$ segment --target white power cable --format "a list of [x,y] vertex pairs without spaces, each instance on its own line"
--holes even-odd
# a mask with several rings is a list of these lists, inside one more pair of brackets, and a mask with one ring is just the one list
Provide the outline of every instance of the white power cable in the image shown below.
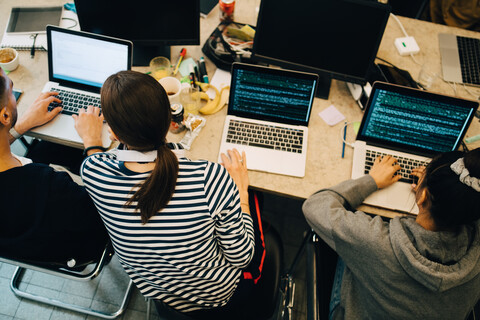
[[[391,17],[396,21],[399,26],[405,37],[409,37],[409,36],[400,20],[399,20],[397,16],[392,13],[390,13]],[[409,55],[416,64],[420,66],[423,66],[423,64],[418,61],[414,56],[415,55],[411,54]],[[436,74],[435,76],[437,76]]]
[[346,129],[347,126],[356,123],[354,122],[347,122],[349,123],[345,123],[344,126],[341,127],[340,134],[342,142],[343,144],[344,142],[346,146],[347,145],[352,148],[354,148],[354,143],[350,143],[346,141],[344,137],[344,133]]
[[[458,94],[456,84],[444,80],[442,77],[435,73],[431,73],[433,74],[435,78],[439,78],[441,79],[451,87],[454,92],[454,95],[457,96]],[[409,37],[400,20],[392,13],[389,14],[392,16],[399,26],[405,37]],[[478,95],[473,94],[472,92],[468,90],[466,86],[464,84],[465,91],[471,95],[479,100],[480,100],[480,96]],[[423,64],[419,62],[418,61],[414,56],[413,54],[410,54],[410,56],[416,64],[422,66],[423,68]]]
[[405,36],[405,37],[409,37],[409,36],[405,30],[402,24],[398,18],[392,13],[390,13],[390,17],[391,16],[395,19]]
[[465,84],[464,82],[463,85],[463,86],[466,92],[470,94],[470,95],[474,97],[478,100],[480,100],[480,96],[479,94],[475,92],[475,93],[469,90]]

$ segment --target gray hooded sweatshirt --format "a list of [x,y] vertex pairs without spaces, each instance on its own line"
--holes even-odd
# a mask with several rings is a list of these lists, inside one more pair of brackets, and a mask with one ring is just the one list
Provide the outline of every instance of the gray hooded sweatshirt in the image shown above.
[[377,189],[375,182],[371,176],[367,175],[356,180],[349,180],[327,190],[321,190],[306,200],[303,206],[304,215],[312,228],[344,261],[346,266],[342,281],[340,306],[333,317],[337,319],[465,319],[480,297],[480,249],[479,222],[459,228],[458,232],[435,232],[426,230],[414,221],[414,217],[397,217],[385,223],[379,216],[373,218],[360,211],[348,211],[345,207],[357,208],[365,198]]

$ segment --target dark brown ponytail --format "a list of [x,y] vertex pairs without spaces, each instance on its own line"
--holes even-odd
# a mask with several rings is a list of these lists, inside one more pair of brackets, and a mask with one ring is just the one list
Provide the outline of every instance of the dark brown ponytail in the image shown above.
[[174,153],[166,146],[165,141],[171,120],[170,104],[166,93],[162,86],[150,76],[135,71],[123,71],[109,77],[105,82],[101,91],[101,99],[102,111],[109,126],[122,143],[126,144],[130,149],[141,151],[157,150],[157,156],[154,169],[149,177],[139,186],[139,190],[127,201],[126,205],[137,202],[136,209],[140,212],[142,223],[146,222],[168,204],[175,190],[178,173],[178,161]]
[[155,162],[155,167],[151,174],[140,187],[140,189],[131,197],[127,203],[128,205],[137,200],[137,210],[140,211],[142,223],[147,223],[149,219],[168,204],[175,190],[178,173],[178,162],[174,153],[167,147],[164,145],[157,150],[157,158]]

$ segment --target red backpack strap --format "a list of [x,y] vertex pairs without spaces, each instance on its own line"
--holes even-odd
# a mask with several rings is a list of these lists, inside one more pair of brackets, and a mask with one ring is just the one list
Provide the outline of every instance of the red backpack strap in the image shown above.
[[254,256],[248,267],[243,272],[244,279],[252,279],[256,285],[261,277],[264,262],[266,253],[265,248],[264,236],[259,203],[258,197],[256,193],[257,192],[253,192],[254,204],[255,212],[252,212],[252,220],[254,220],[255,236],[255,251]]

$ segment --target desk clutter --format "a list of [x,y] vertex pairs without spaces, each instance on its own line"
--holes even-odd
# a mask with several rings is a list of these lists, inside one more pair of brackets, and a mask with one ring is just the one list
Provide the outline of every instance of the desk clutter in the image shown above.
[[[316,38],[327,28],[303,29],[297,24],[285,23],[281,18],[292,10],[304,16],[294,16],[295,21],[301,21],[312,14],[296,8],[291,8],[286,1],[275,2],[270,0],[261,1],[260,6],[254,9],[260,13],[256,22],[242,23],[235,21],[232,14],[223,15],[218,25],[218,18],[221,14],[216,16],[211,27],[217,25],[204,42],[195,48],[178,46],[180,43],[165,43],[169,53],[164,55],[148,55],[151,76],[158,80],[166,90],[173,108],[174,117],[172,134],[204,128],[209,116],[222,110],[228,102],[230,93],[230,71],[233,62],[245,62],[251,64],[273,64],[286,69],[297,70],[293,64],[280,62],[292,62],[312,67],[304,70],[315,74],[318,68],[324,70],[318,63],[336,60],[332,58],[320,58],[310,55],[310,50],[303,50],[308,43],[302,34],[300,38],[295,38],[295,45],[288,44],[280,39],[293,39],[292,35],[302,30]],[[379,57],[375,57],[376,51],[384,30],[389,11],[386,6],[377,3],[365,6],[355,3],[355,7],[369,17],[378,16],[378,24],[369,27],[376,32],[366,32],[376,41],[374,46],[369,46],[368,57],[383,60]],[[315,112],[330,126],[334,126],[345,121],[352,122],[350,111],[344,109],[344,104],[333,100],[320,112]],[[399,84],[416,86],[415,76],[409,75],[412,71],[393,60],[395,64],[406,69],[397,68],[385,61],[389,65],[377,64],[386,77],[379,79],[394,83],[398,83],[401,75],[404,81]],[[89,25],[93,28],[107,22],[100,22],[91,10],[92,0],[80,0],[75,2],[80,22],[82,27]],[[344,10],[348,4],[327,1],[322,8],[331,13],[333,17],[341,17],[350,11]],[[323,45],[330,47],[347,46],[354,33],[341,40],[337,37],[326,38]],[[328,84],[332,78],[349,82],[351,67],[345,73],[327,66],[324,73],[332,72],[343,77],[338,78],[334,75],[328,75]],[[123,14],[128,5],[124,1],[120,1],[114,8]],[[134,57],[141,44],[141,39],[133,38]],[[217,67],[215,73],[207,74],[206,62]],[[318,92],[325,79],[320,75],[315,96],[319,97]],[[274,18],[277,23],[270,25],[265,17]],[[218,7],[221,12],[229,13],[226,6]],[[359,98],[365,106],[368,95]],[[135,28],[136,32],[149,26],[141,25]],[[347,57],[336,57],[356,65]],[[118,17],[110,17],[113,24],[118,23]],[[320,54],[328,53],[332,56],[331,50],[321,50]],[[359,80],[364,76],[361,71],[355,80]],[[323,5],[312,1],[311,6]],[[222,1],[231,5],[234,1]],[[137,35],[130,33],[124,33],[132,37]],[[279,47],[272,46],[271,43],[278,43]],[[169,6],[168,10],[179,10]],[[354,51],[342,50],[346,54]],[[171,89],[166,83],[173,83]],[[292,56],[293,49],[298,52]],[[234,18],[244,19],[241,15]],[[179,113],[183,113],[181,122]],[[121,32],[129,31],[122,28]],[[169,44],[177,46],[170,48]],[[202,51],[205,57],[200,57]],[[363,68],[363,63],[357,63]],[[132,21],[137,21],[135,16]]]
[[[209,115],[219,112],[228,103],[229,93],[229,86],[224,83],[219,83],[220,87],[209,82],[209,77],[205,65],[205,60],[202,56],[196,61],[191,57],[187,57],[187,50],[183,47],[180,52],[175,67],[171,64],[170,60],[165,57],[155,57],[150,62],[150,71],[147,73],[154,77],[164,88],[171,104],[172,117],[172,121],[169,129],[171,133],[178,134],[186,130],[185,136],[180,142],[186,150],[189,150],[193,142],[205,125],[206,119],[198,114]],[[178,72],[183,77],[179,80],[176,76]]]
[[45,32],[45,28],[48,24],[57,26],[60,25],[62,10],[62,6],[57,7],[16,7],[12,8],[8,22],[1,42],[0,47],[10,47],[19,50],[31,50],[32,46],[36,50],[47,51],[47,41]]
[[202,51],[215,65],[218,68],[229,71],[233,62],[255,63],[251,56],[253,45],[253,39],[255,35],[255,28],[251,26],[242,23],[227,21],[222,21],[211,34],[203,46]]
[[0,48],[13,48],[17,50],[26,51],[30,50],[33,58],[34,50],[47,51],[47,40],[45,28],[48,25],[58,26],[71,29],[79,29],[73,4],[64,4],[64,11],[61,6],[39,7],[12,7],[7,24],[0,43]]

